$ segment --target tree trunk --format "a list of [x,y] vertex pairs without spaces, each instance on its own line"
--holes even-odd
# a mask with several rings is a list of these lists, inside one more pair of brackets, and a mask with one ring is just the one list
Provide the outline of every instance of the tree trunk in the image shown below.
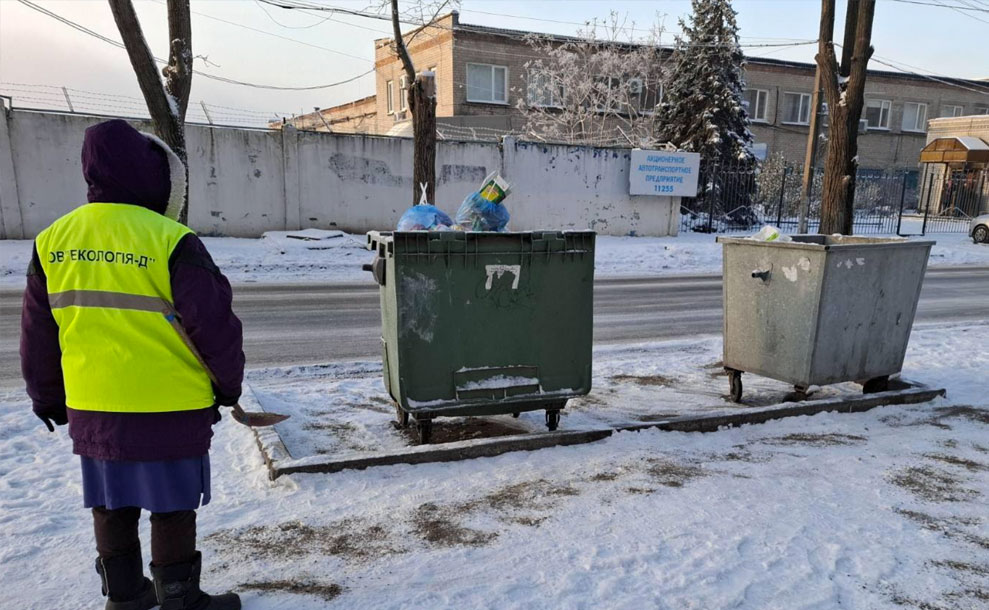
[[[421,196],[422,184],[426,185],[427,200],[435,204],[436,111],[435,83],[433,78],[424,78],[421,74],[417,77],[414,65],[402,35],[399,17],[398,0],[391,0],[393,31],[397,57],[401,60],[406,77],[410,85],[407,96],[413,125],[414,153],[413,166],[413,205],[417,204]],[[423,29],[430,24],[423,24]]]
[[414,145],[413,176],[416,194],[413,203],[417,203],[422,190],[422,185],[426,185],[426,195],[428,202],[435,203],[436,118],[435,82],[433,76],[419,75],[408,93],[408,100],[413,123]]
[[188,166],[184,127],[184,123],[191,86],[192,72],[191,28],[189,0],[168,0],[168,15],[170,42],[169,62],[162,71],[166,81],[163,85],[155,60],[147,44],[131,0],[108,0],[113,15],[150,114],[153,130],[180,158],[186,170],[186,188],[185,199],[179,214],[179,222],[187,225],[188,207]]
[[833,109],[830,118],[831,122],[823,177],[821,217],[819,233],[827,235],[838,233],[851,236],[853,229],[853,210],[856,164],[853,159],[856,150],[857,120],[853,130],[848,130],[847,109],[843,107],[836,107],[828,103]]
[[855,40],[859,8],[859,0],[847,0],[845,28],[844,30],[842,51],[839,72],[843,77],[848,77],[851,69],[851,62],[855,48]]
[[847,43],[851,35],[846,31],[842,65],[847,62],[848,75],[844,85],[839,81],[839,67],[833,44],[835,0],[822,0],[818,62],[821,72],[822,85],[828,102],[830,127],[822,190],[822,206],[819,233],[851,235],[854,222],[854,202],[857,165],[857,144],[858,126],[864,101],[864,91],[868,61],[872,54],[871,35],[876,0],[849,0],[849,10],[856,13],[846,19],[846,25],[854,27],[854,48],[849,51]]

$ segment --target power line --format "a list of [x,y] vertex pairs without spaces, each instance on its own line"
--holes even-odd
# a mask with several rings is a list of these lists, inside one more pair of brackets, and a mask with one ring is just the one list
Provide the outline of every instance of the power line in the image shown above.
[[[492,12],[484,11],[473,9],[462,9],[461,12],[475,13],[490,16],[497,16],[515,19],[570,25],[584,26],[591,25],[591,21],[577,22],[560,20]],[[740,36],[739,39],[746,39],[785,42],[799,42],[803,43],[806,39],[800,39],[773,37],[750,37]],[[637,28],[633,26],[629,26],[623,29],[634,31],[651,32],[651,28]]]
[[932,81],[966,90],[972,92],[989,96],[989,91],[982,89],[977,89],[946,80],[941,79],[933,76],[916,72],[905,70],[901,67],[893,64],[888,61],[884,61],[876,56],[872,56],[871,60],[882,65],[893,68],[901,72],[924,78]]
[[989,13],[989,9],[975,8],[960,6],[946,4],[939,2],[927,2],[919,0],[891,0],[895,2],[936,7],[941,8],[946,8],[954,11],[968,18],[984,23],[989,24],[989,20],[983,19],[969,13],[972,11]]
[[327,17],[321,18],[316,22],[309,25],[301,26],[290,26],[282,23],[275,19],[273,15],[266,9],[262,3],[255,0],[255,2],[265,15],[278,26],[288,29],[309,29],[331,20],[331,17]]
[[[306,91],[330,88],[352,82],[374,72],[374,67],[367,71],[354,77],[328,84],[296,87],[270,85],[247,82],[208,73],[193,69],[193,73],[208,79],[226,83],[260,89],[286,91]],[[19,2],[32,9],[56,20],[76,30],[103,41],[118,48],[126,49],[124,44],[101,34],[53,12],[28,0],[18,0]],[[167,66],[167,61],[158,57],[154,57],[154,61]]]
[[[930,74],[925,74],[905,69],[901,66],[923,69],[888,58],[883,58],[873,55],[870,59],[880,64],[894,69],[903,73],[919,77],[946,85],[962,89],[983,95],[989,95],[989,88],[985,89],[975,83],[967,82],[968,86],[961,84],[953,77],[941,75],[944,78],[938,78]],[[840,49],[844,46],[837,43],[833,43],[835,47]],[[895,62],[901,65],[897,65],[889,62]]]
[[[309,4],[296,0],[256,0],[265,4],[288,10],[319,11],[344,14],[383,21],[392,21],[390,16],[372,12],[317,4]],[[499,36],[515,39],[520,38],[519,33],[504,31],[484,26],[472,26],[468,24],[461,24],[455,27],[442,24],[436,22],[428,23],[406,17],[401,17],[399,22],[420,27],[449,31],[458,31]],[[722,44],[686,43],[686,46],[712,47],[733,46],[744,48],[791,47],[813,44],[817,44],[817,40],[795,39],[793,42],[763,43],[741,43],[737,45],[726,43]],[[555,37],[559,35],[529,32],[538,36]],[[615,42],[618,44],[642,44],[637,42],[626,43]],[[595,41],[606,45],[609,41]],[[483,14],[502,15],[495,13],[485,13]],[[571,36],[563,38],[576,38]]]
[[[372,61],[366,58],[311,43],[249,26],[230,21],[217,17],[196,11],[189,11],[193,14],[208,19],[212,20],[269,36],[325,51],[331,53],[359,60],[364,62],[373,63]],[[164,0],[153,0],[159,4],[164,4]]]
[[940,2],[928,0],[889,0],[894,2],[918,5],[952,9],[958,11],[982,12],[989,13],[989,8],[984,8],[974,7],[970,5],[962,5],[962,6],[947,4]]

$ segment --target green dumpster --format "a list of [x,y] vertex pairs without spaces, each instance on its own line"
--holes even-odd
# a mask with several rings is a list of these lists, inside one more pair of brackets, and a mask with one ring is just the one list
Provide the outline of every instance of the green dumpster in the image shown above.
[[366,266],[380,286],[384,383],[396,406],[399,424],[406,427],[413,418],[422,444],[429,442],[432,419],[439,416],[477,416],[545,410],[547,427],[554,431],[568,399],[590,392],[593,315],[594,232],[530,232],[494,233],[417,231],[413,232],[369,232],[368,249],[377,253],[373,263]]

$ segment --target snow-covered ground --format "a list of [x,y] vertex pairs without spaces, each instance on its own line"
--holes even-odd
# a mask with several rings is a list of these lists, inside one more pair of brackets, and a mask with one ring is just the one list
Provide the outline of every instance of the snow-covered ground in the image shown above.
[[[233,283],[269,282],[280,283],[319,282],[352,282],[369,281],[370,275],[360,268],[373,257],[365,248],[366,237],[325,231],[312,231],[312,235],[324,238],[310,241],[288,238],[288,232],[271,232],[261,239],[227,238],[203,238],[218,265]],[[647,276],[721,273],[721,248],[714,235],[699,233],[684,233],[676,237],[659,238],[598,236],[595,262],[597,276]],[[989,245],[974,244],[971,239],[960,233],[930,235],[921,239],[936,240],[930,259],[930,266],[989,265]],[[0,286],[21,286],[30,257],[32,241],[28,240],[0,240]]]
[[[905,378],[948,388],[948,397],[929,404],[887,407],[860,414],[823,414],[704,434],[645,432],[619,434],[598,443],[451,463],[384,467],[326,475],[290,475],[270,483],[250,431],[225,418],[213,443],[213,503],[201,510],[199,524],[207,587],[239,589],[249,610],[340,608],[629,608],[779,608],[784,609],[986,608],[989,600],[989,399],[986,395],[989,325],[918,326],[903,369]],[[82,509],[78,467],[63,427],[50,435],[30,413],[25,395],[7,391],[0,402],[0,609],[101,609],[89,513]],[[621,360],[638,376],[660,375],[681,365],[683,341],[646,350],[613,348],[597,354],[596,377],[607,376]],[[708,361],[716,347],[704,339],[694,355]]]

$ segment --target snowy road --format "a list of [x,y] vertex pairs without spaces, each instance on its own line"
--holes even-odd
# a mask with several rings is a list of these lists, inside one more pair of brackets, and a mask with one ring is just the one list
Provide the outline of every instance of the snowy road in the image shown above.
[[[374,357],[380,350],[380,319],[377,287],[373,285],[294,286],[241,286],[237,288],[236,309],[245,324],[248,362],[251,367],[276,366]],[[595,342],[599,344],[646,341],[720,333],[722,321],[721,302],[721,280],[719,276],[675,277],[633,279],[621,278],[598,279],[595,284]],[[926,278],[918,318],[921,322],[989,319],[989,268],[930,270]]]
[[[380,323],[377,286],[373,284],[336,284],[280,285],[243,284],[235,287],[235,308],[245,325],[247,362],[251,368],[370,358],[378,354]],[[719,276],[680,276],[641,279],[621,278],[598,279],[595,285],[595,342],[599,344],[646,341],[719,333],[721,328],[721,281]],[[981,321],[989,319],[989,267],[975,268],[929,269],[925,282],[918,314],[918,322]],[[0,290],[0,336],[2,340],[0,371],[0,387],[20,385],[17,346],[19,323],[20,290]]]

